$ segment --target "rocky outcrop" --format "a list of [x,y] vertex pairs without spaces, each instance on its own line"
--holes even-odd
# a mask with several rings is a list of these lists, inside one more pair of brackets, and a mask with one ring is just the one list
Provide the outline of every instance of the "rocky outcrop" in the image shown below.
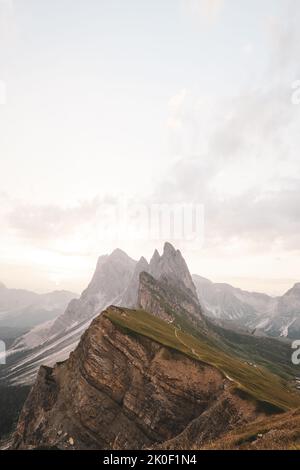
[[181,290],[186,292],[186,294],[194,298],[198,302],[198,298],[195,285],[186,263],[180,251],[175,249],[170,243],[165,243],[163,253],[161,257],[156,249],[150,262],[149,269],[149,275],[150,273],[155,280],[168,279],[169,283],[176,287],[180,286]]
[[[165,243],[162,255],[161,256],[156,249],[149,264],[143,256],[136,265],[133,275],[125,292],[121,300],[120,305],[131,308],[134,308],[140,305],[140,301],[139,297],[141,288],[140,283],[141,274],[146,273],[152,277],[157,283],[166,284],[171,288],[179,290],[186,298],[190,298],[191,303],[199,303],[194,283],[186,263],[179,250],[177,250],[169,243]],[[167,318],[164,314],[161,318]]]
[[168,277],[161,277],[159,281],[155,279],[150,275],[144,272],[140,276],[140,280],[138,298],[138,307],[166,321],[173,322],[173,321],[186,322],[197,327],[205,327],[205,322],[199,302],[190,292],[185,289],[181,289],[181,285],[177,283],[177,289]]
[[[195,360],[145,337],[126,331],[112,323],[105,314],[97,317],[83,336],[77,348],[64,363],[57,364],[54,368],[41,367],[37,380],[22,411],[13,442],[13,449],[27,449],[39,447],[90,449],[136,449],[167,445],[177,447],[176,438],[182,434],[187,436],[201,433],[201,442],[227,431],[235,424],[247,422],[257,416],[256,404],[249,402],[243,407],[230,382],[215,368]],[[126,316],[126,311],[112,306],[109,310]],[[211,427],[207,433],[208,422]]]

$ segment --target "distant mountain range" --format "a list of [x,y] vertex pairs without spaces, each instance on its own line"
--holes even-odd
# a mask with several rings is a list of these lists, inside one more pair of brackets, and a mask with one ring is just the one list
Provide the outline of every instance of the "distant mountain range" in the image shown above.
[[193,279],[196,286],[199,299],[206,315],[211,318],[217,320],[222,324],[232,327],[241,327],[249,330],[257,335],[265,334],[274,337],[284,337],[292,339],[300,339],[300,283],[297,284],[285,294],[280,297],[271,297],[265,294],[245,291],[223,283],[214,283],[197,275],[193,275]]
[[45,322],[52,320],[62,314],[71,300],[78,296],[74,293],[66,291],[56,291],[44,294],[38,294],[30,291],[18,289],[13,289],[7,288],[4,284],[0,283],[0,338],[3,340],[13,338]]

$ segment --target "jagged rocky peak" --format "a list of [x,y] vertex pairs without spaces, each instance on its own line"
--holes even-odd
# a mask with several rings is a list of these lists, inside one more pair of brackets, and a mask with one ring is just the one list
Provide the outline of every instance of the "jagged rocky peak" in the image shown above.
[[150,274],[155,279],[159,281],[163,281],[171,286],[184,290],[194,299],[198,300],[195,287],[187,266],[179,250],[177,250],[169,243],[165,243],[162,256],[161,257],[157,249],[155,250],[150,262],[149,264],[143,256],[136,265],[135,269],[128,287],[124,295],[120,304],[127,307],[135,307],[139,305],[138,299],[140,279],[140,275],[144,272]]
[[127,288],[134,271],[136,265],[136,261],[129,257],[126,253],[119,249],[115,249],[110,255],[101,256],[98,260],[95,272],[90,283],[79,299],[71,301],[64,314],[57,318],[50,330],[51,335],[57,334],[77,324],[93,318],[100,311],[110,304],[118,304],[122,296]]
[[169,255],[171,256],[181,251],[175,249],[175,248],[171,243],[167,242],[164,245],[164,255]]
[[[110,255],[101,256],[98,260],[96,269],[92,279],[88,287],[83,294],[91,294],[100,292],[110,286],[117,293],[121,294],[122,290],[124,290],[124,282],[129,281],[136,265],[136,261],[129,257],[126,253],[119,249],[115,249]],[[118,288],[121,284],[121,289],[118,293]],[[115,285],[111,285],[113,281]]]
[[150,262],[150,267],[153,271],[155,267],[159,264],[161,257],[157,249],[156,248]]
[[173,321],[174,317],[171,315],[169,306],[166,297],[169,289],[163,289],[162,282],[155,279],[148,273],[142,272],[139,278],[138,301],[137,303],[138,307],[165,321]]
[[175,282],[175,284],[179,283],[183,284],[186,289],[189,290],[193,297],[197,300],[197,294],[195,286],[187,265],[180,251],[175,249],[171,244],[167,242],[164,246],[163,253],[161,257],[156,249],[150,262],[149,271],[152,276],[156,279],[167,278],[170,280]]

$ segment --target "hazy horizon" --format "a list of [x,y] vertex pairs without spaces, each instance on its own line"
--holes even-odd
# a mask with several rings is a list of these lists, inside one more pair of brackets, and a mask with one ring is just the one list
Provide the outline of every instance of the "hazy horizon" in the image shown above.
[[[53,0],[49,2],[34,0],[0,0],[0,224],[0,281],[10,287],[19,287],[41,292],[64,289],[81,292],[89,282],[99,255],[110,252],[118,246],[136,260],[142,255],[149,258],[156,247],[160,249],[166,237],[156,238],[146,232],[135,240],[127,233],[103,239],[99,231],[112,221],[107,215],[107,205],[117,205],[125,199],[131,209],[138,205],[150,208],[153,204],[191,204],[204,207],[204,227],[198,239],[169,239],[183,254],[191,271],[211,280],[273,295],[283,294],[300,278],[299,149],[300,95],[300,67],[298,60],[300,49],[300,5],[297,0],[253,1],[246,6],[237,0],[127,0]],[[139,230],[139,219],[134,209],[130,215],[129,233]]]
[[[206,276],[205,274],[191,271],[191,275],[197,275],[207,279],[215,283],[226,283],[238,288],[248,291],[253,292],[265,293],[271,296],[280,296],[284,294],[295,285],[299,281],[296,279],[281,279],[275,278],[271,279],[255,278],[241,278],[233,277],[225,279],[214,276]],[[63,284],[59,282],[53,286],[53,290],[67,290],[79,295],[85,290],[93,275],[97,264],[97,260],[95,260],[94,266],[90,273],[87,273],[86,279],[80,283],[76,284],[69,283]],[[8,288],[12,288],[23,289],[25,285],[21,284],[11,285],[7,284],[0,279],[0,283],[2,283]],[[47,293],[48,291],[37,286],[31,290],[38,293]],[[156,247],[161,254],[163,250],[162,247]],[[149,256],[146,258],[149,263],[152,256]],[[112,254],[110,253],[102,253],[100,256]],[[256,285],[254,289],[250,286]]]

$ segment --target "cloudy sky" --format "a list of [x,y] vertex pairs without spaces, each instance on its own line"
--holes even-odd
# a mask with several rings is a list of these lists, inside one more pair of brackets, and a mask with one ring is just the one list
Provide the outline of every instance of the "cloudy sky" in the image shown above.
[[[160,248],[166,237],[154,239],[146,231],[134,240],[126,231],[107,237],[101,232],[111,221],[107,215],[107,207],[118,206],[126,200],[130,211],[136,205],[187,203],[205,207],[204,238],[172,240],[183,251],[192,271],[217,281],[226,281],[245,288],[277,294],[286,291],[294,281],[300,281],[300,158],[299,153],[300,81],[300,2],[296,0],[150,0],[0,0],[0,280],[11,287],[23,287],[41,291],[64,288],[80,291],[88,282],[98,256],[119,246],[136,258],[143,254],[149,257],[155,246]],[[133,214],[128,231],[136,232],[138,223]]]

